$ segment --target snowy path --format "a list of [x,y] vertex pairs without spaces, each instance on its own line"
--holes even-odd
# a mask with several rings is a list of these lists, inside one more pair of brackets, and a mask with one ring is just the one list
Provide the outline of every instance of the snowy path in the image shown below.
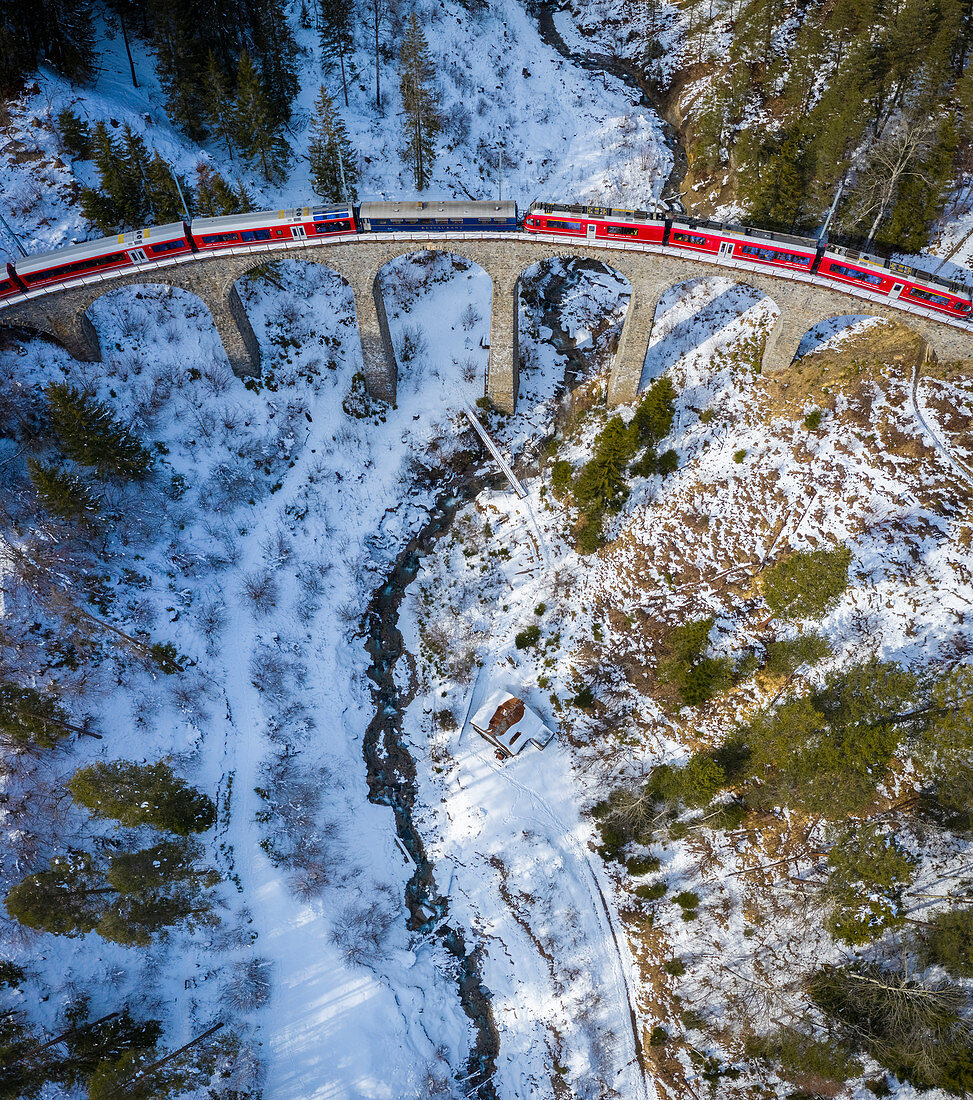
[[921,369],[924,364],[928,353],[925,351],[914,367],[911,385],[911,398],[915,416],[932,446],[966,484],[973,489],[973,470],[955,456],[940,436],[930,417],[923,410],[920,405],[918,391]]
[[[552,829],[548,835],[563,840],[561,854],[572,857],[575,865],[573,879],[587,887],[595,920],[607,944],[609,936],[617,965],[612,967],[618,1016],[623,1018],[626,1009],[631,1022],[631,1048],[623,1069],[636,1063],[639,1071],[636,1079],[638,1100],[654,1100],[656,1094],[647,1077],[643,1050],[638,1028],[638,1018],[631,992],[630,978],[633,973],[633,962],[625,944],[624,933],[619,933],[603,888],[600,873],[585,846],[577,835],[577,829],[572,830],[558,816],[548,801],[535,790],[520,782],[498,765],[495,769],[498,776],[528,797],[532,806],[543,813]],[[570,770],[570,759],[567,752],[555,741],[544,751],[561,757],[566,770]],[[538,769],[544,767],[547,761],[539,758],[533,762]],[[487,759],[487,754],[480,752],[481,758]]]

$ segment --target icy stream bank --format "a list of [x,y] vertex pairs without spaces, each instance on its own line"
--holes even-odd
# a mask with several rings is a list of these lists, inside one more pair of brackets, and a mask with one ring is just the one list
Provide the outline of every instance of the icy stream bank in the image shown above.
[[372,691],[376,709],[363,740],[370,802],[392,807],[397,834],[416,868],[405,889],[410,930],[437,936],[457,963],[459,999],[473,1026],[475,1037],[467,1069],[466,1083],[472,1087],[470,1094],[489,1100],[498,1100],[493,1079],[499,1047],[499,1036],[493,1016],[490,993],[482,983],[480,947],[469,948],[461,930],[449,923],[448,897],[440,893],[413,812],[417,797],[416,766],[402,735],[402,715],[412,698],[395,685],[395,665],[406,649],[397,623],[400,604],[419,569],[420,561],[451,524],[458,510],[491,482],[491,478],[481,475],[467,478],[441,492],[424,526],[399,554],[382,585],[376,589],[365,616],[366,648],[373,661],[367,672],[374,685]]

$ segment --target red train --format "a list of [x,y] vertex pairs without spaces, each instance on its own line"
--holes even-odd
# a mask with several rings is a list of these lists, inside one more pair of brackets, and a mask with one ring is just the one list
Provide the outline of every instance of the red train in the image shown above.
[[639,242],[680,253],[708,255],[721,262],[750,265],[758,269],[780,269],[803,272],[842,290],[849,286],[933,312],[968,321],[973,313],[973,298],[967,286],[892,261],[806,237],[769,232],[708,221],[605,208],[534,203],[524,217],[524,229],[529,232],[550,234],[588,241]]
[[245,252],[365,232],[418,231],[425,233],[522,231],[576,240],[707,256],[735,267],[787,271],[842,290],[854,288],[934,314],[969,322],[973,319],[973,298],[969,287],[889,260],[803,237],[769,232],[708,221],[611,208],[533,203],[519,223],[513,202],[405,202],[307,207],[212,218],[143,229],[26,258],[0,260],[0,301],[105,278],[121,271],[188,261],[198,254],[220,251]]

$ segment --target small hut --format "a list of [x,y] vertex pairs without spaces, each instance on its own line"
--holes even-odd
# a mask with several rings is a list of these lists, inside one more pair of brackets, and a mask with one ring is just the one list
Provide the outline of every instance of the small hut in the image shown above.
[[495,691],[472,718],[471,723],[474,729],[493,745],[504,758],[516,755],[531,741],[540,749],[547,745],[554,735],[537,714],[520,699],[505,691]]

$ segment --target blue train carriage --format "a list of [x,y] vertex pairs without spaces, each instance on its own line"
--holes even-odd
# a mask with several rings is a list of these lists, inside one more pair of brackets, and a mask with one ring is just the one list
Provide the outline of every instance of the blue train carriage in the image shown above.
[[489,232],[514,230],[518,228],[516,203],[512,201],[416,201],[412,202],[363,202],[359,209],[359,225],[363,232],[390,232],[408,230],[435,231],[485,231]]

